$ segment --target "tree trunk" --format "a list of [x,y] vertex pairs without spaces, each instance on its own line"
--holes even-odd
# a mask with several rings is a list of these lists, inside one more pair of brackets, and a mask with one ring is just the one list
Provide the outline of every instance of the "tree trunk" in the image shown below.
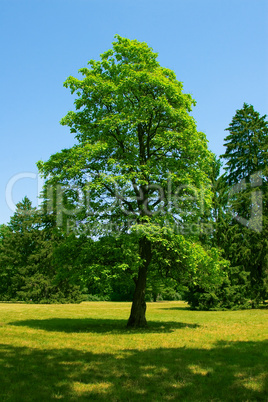
[[151,243],[146,237],[142,237],[139,242],[139,250],[140,256],[142,260],[142,264],[139,270],[138,277],[136,282],[136,286],[133,299],[130,316],[126,327],[134,327],[134,328],[147,326],[147,323],[145,315],[146,311],[146,307],[145,296],[146,286],[147,270],[151,260]]

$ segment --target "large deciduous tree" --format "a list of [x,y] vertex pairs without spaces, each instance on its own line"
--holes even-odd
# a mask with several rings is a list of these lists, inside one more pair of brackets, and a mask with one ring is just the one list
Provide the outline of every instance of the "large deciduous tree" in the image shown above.
[[[146,309],[145,294],[147,273],[152,259],[152,240],[149,228],[151,224],[174,225],[181,228],[197,222],[205,204],[210,202],[209,175],[213,156],[208,149],[205,135],[197,131],[195,122],[189,113],[195,102],[190,95],[182,93],[182,83],[177,80],[174,72],[160,66],[157,56],[147,44],[117,36],[112,49],[102,54],[99,61],[91,60],[88,68],[81,68],[82,79],[69,77],[64,84],[76,97],[75,103],[76,111],[70,111],[60,122],[69,127],[76,138],[76,143],[73,147],[52,155],[48,161],[38,163],[39,168],[46,180],[47,195],[51,184],[73,186],[76,198],[69,195],[73,202],[73,210],[68,210],[67,216],[72,211],[83,227],[92,228],[99,224],[97,232],[101,234],[100,224],[110,224],[108,232],[112,230],[113,225],[126,233],[134,227],[137,234],[139,261],[138,268],[133,276],[136,285],[130,317],[128,322],[129,326],[146,326],[145,313]],[[80,207],[81,193],[85,194],[84,208]],[[60,212],[60,203],[55,200]]]

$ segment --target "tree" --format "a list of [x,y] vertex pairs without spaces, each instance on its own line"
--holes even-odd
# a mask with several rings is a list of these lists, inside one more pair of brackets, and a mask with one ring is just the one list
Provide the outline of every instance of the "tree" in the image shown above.
[[14,299],[18,298],[17,292],[24,286],[29,268],[29,259],[36,247],[36,240],[39,234],[37,229],[38,223],[34,218],[36,211],[32,206],[30,201],[26,196],[21,202],[17,204],[17,208],[9,223],[2,234],[2,239],[0,247],[0,255],[1,275],[2,289],[1,296],[8,299]]
[[267,297],[268,253],[268,147],[268,123],[266,119],[266,115],[262,116],[254,110],[253,106],[244,103],[243,108],[237,111],[228,128],[229,133],[225,140],[226,151],[222,157],[227,160],[225,170],[226,172],[222,178],[225,183],[225,189],[229,188],[229,199],[225,206],[226,212],[225,217],[228,221],[228,226],[220,232],[225,234],[222,244],[233,266],[239,267],[240,271],[244,271],[250,274],[251,289],[247,289],[254,306]]
[[83,293],[87,295],[85,298],[94,296],[113,301],[132,301],[134,290],[134,285],[129,267],[130,265],[134,270],[134,260],[133,255],[138,254],[134,251],[135,243],[129,239],[130,235],[122,235],[118,237],[109,236],[100,238],[94,241],[88,237],[83,235],[77,237],[71,232],[57,249],[55,253],[57,264],[63,268],[62,272],[67,278],[71,276],[75,283],[80,283]]
[[55,229],[50,217],[43,215],[37,209],[32,207],[31,201],[26,197],[17,204],[15,212],[6,226],[2,225],[0,229],[0,297],[4,300],[15,300],[32,301],[36,303],[66,302],[81,301],[79,288],[70,283],[69,279],[59,277],[58,267],[55,263],[54,259],[55,250],[63,240],[61,235]]
[[[39,162],[38,166],[46,181],[44,193],[49,200],[49,194],[60,192],[59,188],[67,189],[70,208],[65,207],[68,216],[75,216],[75,229],[79,225],[91,235],[122,233],[136,232],[139,265],[134,270],[132,275],[135,282],[135,291],[128,326],[133,327],[146,325],[145,313],[146,309],[145,296],[147,274],[152,258],[152,241],[150,237],[150,225],[162,225],[176,226],[180,232],[198,222],[204,204],[209,204],[211,198],[209,175],[213,155],[208,149],[205,135],[197,131],[195,122],[189,113],[195,102],[190,95],[182,93],[182,83],[177,80],[174,72],[160,66],[157,56],[147,44],[117,36],[112,48],[100,56],[100,61],[90,60],[90,67],[79,70],[84,79],[69,77],[64,84],[77,97],[75,101],[76,111],[71,111],[62,119],[61,124],[69,126],[77,141],[73,147],[52,155],[47,162]],[[61,215],[64,208],[57,211]]]
[[[6,264],[5,257],[3,259],[3,251],[6,254],[5,242],[8,242],[10,238],[11,232],[10,228],[6,225],[2,224],[4,225],[0,225],[0,294],[2,299],[3,299],[4,295],[9,287],[11,282],[11,276],[13,273],[13,269]],[[3,266],[6,265],[6,267]]]
[[222,157],[227,160],[225,170],[227,175],[225,175],[228,185],[233,185],[240,182],[241,180],[246,179],[249,181],[251,175],[259,171],[263,171],[267,169],[268,151],[268,123],[266,119],[266,115],[260,117],[260,114],[254,110],[253,106],[244,103],[242,109],[237,110],[235,115],[226,131],[230,131],[225,140],[225,144],[226,150]]

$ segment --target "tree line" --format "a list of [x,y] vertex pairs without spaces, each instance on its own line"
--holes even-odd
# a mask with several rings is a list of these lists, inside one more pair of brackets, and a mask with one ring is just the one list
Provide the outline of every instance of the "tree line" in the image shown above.
[[[81,69],[82,80],[69,76],[64,85],[76,94],[75,111],[68,112],[60,123],[69,126],[76,139],[75,145],[51,156],[47,162],[39,161],[38,167],[45,180],[42,209],[35,209],[27,198],[17,205],[17,210],[7,226],[2,224],[0,234],[0,294],[2,300],[22,300],[38,302],[76,302],[82,299],[131,300],[132,306],[128,326],[133,327],[146,325],[146,301],[164,298],[187,300],[193,309],[220,309],[256,307],[267,299],[268,258],[267,189],[268,170],[267,165],[268,121],[246,103],[235,114],[227,130],[228,134],[225,139],[225,154],[218,158],[209,150],[205,135],[198,131],[190,112],[195,103],[191,96],[183,93],[182,83],[177,80],[173,71],[160,66],[157,56],[147,44],[117,36],[112,49],[102,54],[99,61],[91,60],[88,68]],[[221,174],[223,161],[225,172]]]

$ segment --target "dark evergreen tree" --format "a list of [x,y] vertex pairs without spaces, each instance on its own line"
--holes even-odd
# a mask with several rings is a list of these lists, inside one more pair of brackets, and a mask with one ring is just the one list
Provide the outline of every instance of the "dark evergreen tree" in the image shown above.
[[30,200],[26,196],[21,202],[17,204],[17,208],[8,225],[1,227],[0,242],[0,298],[3,300],[13,300],[32,301],[38,303],[64,302],[79,301],[80,295],[79,289],[68,281],[67,278],[61,279],[58,274],[58,268],[54,261],[54,253],[58,243],[63,240],[61,235],[54,228],[50,218],[39,213],[36,208],[33,208]]
[[250,286],[248,293],[251,298],[253,306],[264,300],[267,296],[268,214],[268,123],[265,115],[261,116],[252,106],[245,103],[242,109],[238,110],[227,129],[229,133],[225,140],[226,151],[222,157],[227,160],[224,179],[229,196],[225,217],[225,229],[221,228],[225,239],[221,239],[227,257],[233,267],[240,267],[240,271],[249,272]]
[[243,179],[250,180],[250,176],[259,171],[263,171],[267,168],[268,154],[268,123],[266,119],[266,115],[262,116],[254,110],[253,106],[244,103],[243,108],[237,111],[226,131],[229,131],[229,135],[225,138],[225,144],[226,148],[225,153],[222,157],[227,160],[225,169],[226,171],[226,181],[231,186],[238,183]]
[[[199,309],[233,309],[254,307],[267,298],[268,270],[268,213],[267,208],[268,202],[267,179],[268,175],[267,168],[268,123],[265,116],[261,116],[251,105],[244,104],[242,109],[238,110],[227,129],[229,133],[225,140],[226,152],[222,157],[226,159],[225,174],[220,176],[220,162],[215,160],[212,180],[213,200],[212,218],[214,223],[213,239],[206,237],[202,239],[207,243],[211,240],[213,246],[223,249],[223,257],[230,261],[230,266],[225,268],[226,276],[221,283],[206,289],[202,286],[190,285],[189,290],[185,295],[191,307]],[[211,220],[207,212],[208,220]]]

